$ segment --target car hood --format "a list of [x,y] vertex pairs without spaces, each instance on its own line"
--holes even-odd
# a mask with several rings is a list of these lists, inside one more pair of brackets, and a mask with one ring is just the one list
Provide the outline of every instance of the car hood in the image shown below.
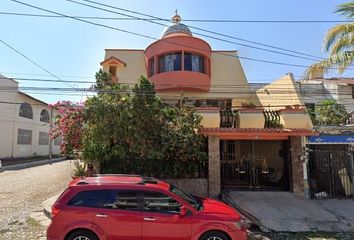
[[212,214],[217,215],[221,214],[225,216],[226,215],[230,216],[230,217],[238,219],[240,218],[240,214],[233,208],[222,202],[215,200],[207,198],[200,198],[201,201],[203,205],[203,208],[202,213],[205,214]]

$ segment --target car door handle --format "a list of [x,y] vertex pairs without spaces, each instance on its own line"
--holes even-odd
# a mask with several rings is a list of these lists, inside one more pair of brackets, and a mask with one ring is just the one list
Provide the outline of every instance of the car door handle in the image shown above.
[[96,217],[105,218],[109,217],[107,216],[109,215],[101,214],[96,214]]
[[144,221],[155,221],[156,219],[152,217],[144,217]]

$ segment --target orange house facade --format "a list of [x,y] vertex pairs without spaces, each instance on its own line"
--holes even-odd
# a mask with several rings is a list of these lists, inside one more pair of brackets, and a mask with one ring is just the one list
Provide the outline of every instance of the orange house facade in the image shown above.
[[[236,189],[257,191],[262,190],[292,191],[298,193],[303,193],[306,188],[306,164],[304,160],[304,152],[307,136],[315,135],[312,124],[301,99],[292,74],[290,73],[271,83],[256,89],[252,88],[247,80],[236,51],[214,51],[207,42],[194,36],[189,28],[181,22],[181,17],[177,14],[172,18],[173,24],[165,30],[162,37],[142,50],[122,49],[105,49],[105,58],[101,63],[103,70],[111,73],[113,80],[123,84],[133,85],[141,75],[146,76],[154,83],[157,94],[168,103],[175,106],[184,105],[194,107],[202,116],[202,128],[199,132],[208,137],[209,164],[208,179],[208,195],[214,197],[224,191]],[[278,85],[286,84],[291,91],[280,92]]]

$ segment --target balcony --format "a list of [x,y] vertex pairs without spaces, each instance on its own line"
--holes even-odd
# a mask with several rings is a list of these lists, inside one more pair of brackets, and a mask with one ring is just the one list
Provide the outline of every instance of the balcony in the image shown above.
[[267,110],[260,108],[252,108],[228,109],[215,107],[213,108],[196,109],[203,118],[201,124],[203,127],[212,128],[245,128],[272,129],[276,128],[281,129],[285,128],[306,129],[312,129],[313,127],[309,116],[304,109],[297,109],[291,108],[279,110]]

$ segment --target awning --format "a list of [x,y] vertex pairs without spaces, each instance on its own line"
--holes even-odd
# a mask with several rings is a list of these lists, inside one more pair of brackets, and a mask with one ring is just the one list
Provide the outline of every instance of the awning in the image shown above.
[[317,136],[313,136],[309,137],[309,144],[354,144],[354,135],[321,135]]
[[292,136],[316,136],[319,134],[309,129],[293,129],[271,128],[265,128],[261,129],[255,128],[201,128],[200,133],[207,136],[214,136],[226,140],[285,140]]

